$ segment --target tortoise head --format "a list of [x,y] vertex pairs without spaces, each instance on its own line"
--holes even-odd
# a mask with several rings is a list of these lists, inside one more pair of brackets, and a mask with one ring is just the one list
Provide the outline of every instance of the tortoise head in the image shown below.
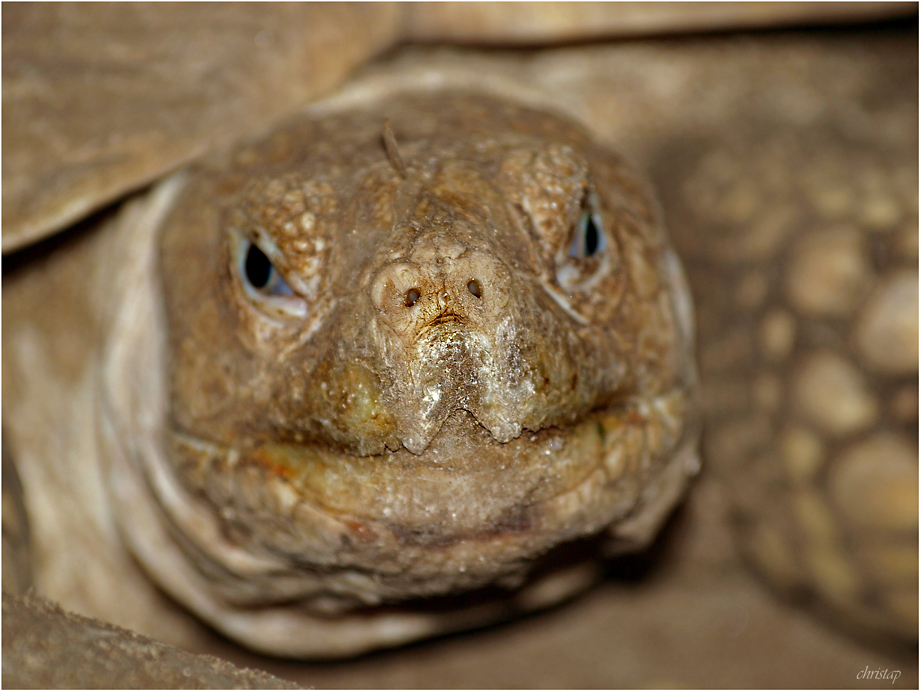
[[[403,96],[366,110],[299,119],[196,168],[163,226],[159,251],[160,280],[167,323],[165,453],[169,473],[208,519],[208,531],[191,521],[173,521],[194,569],[226,603],[250,608],[294,601],[310,616],[521,581],[554,547],[607,530],[628,540],[647,541],[692,471],[692,325],[682,279],[647,192],[619,158],[594,143],[580,127],[555,116],[478,96]],[[272,566],[249,571],[239,566],[239,555]]]

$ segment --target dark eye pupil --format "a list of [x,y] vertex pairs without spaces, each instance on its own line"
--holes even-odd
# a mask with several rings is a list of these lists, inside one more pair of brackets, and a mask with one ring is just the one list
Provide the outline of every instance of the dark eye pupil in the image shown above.
[[569,257],[577,260],[592,257],[604,249],[605,245],[605,240],[600,220],[595,214],[586,210],[582,214],[578,222],[575,234],[569,249]]
[[267,256],[254,244],[249,246],[245,262],[245,266],[246,278],[254,288],[259,289],[263,288],[268,285],[272,275],[273,267]]
[[600,240],[599,231],[595,223],[593,213],[588,218],[584,232],[584,244],[586,256],[593,256],[598,250],[600,246]]

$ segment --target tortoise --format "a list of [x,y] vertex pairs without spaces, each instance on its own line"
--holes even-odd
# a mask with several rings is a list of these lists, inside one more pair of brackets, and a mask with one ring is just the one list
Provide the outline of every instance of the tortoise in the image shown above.
[[[598,553],[649,543],[696,468],[696,390],[686,286],[646,184],[597,138],[620,143],[656,178],[667,224],[697,297],[706,458],[727,489],[742,551],[784,590],[812,590],[849,622],[884,637],[910,637],[916,633],[916,452],[908,434],[916,421],[916,164],[902,152],[916,133],[915,95],[880,101],[889,139],[826,112],[784,110],[743,121],[714,152],[686,120],[710,115],[704,103],[670,118],[641,102],[626,113],[621,83],[587,96],[554,75],[522,76],[519,64],[483,70],[474,57],[410,53],[339,95],[228,150],[221,131],[127,176],[92,159],[92,142],[35,190],[67,213],[12,203],[24,220],[4,218],[4,247],[18,248],[211,148],[216,150],[192,168],[92,219],[83,230],[12,257],[4,278],[5,447],[23,479],[33,565],[19,579],[73,609],[192,648],[201,632],[151,585],[151,579],[209,623],[251,647],[274,655],[341,655],[506,616],[566,598],[596,578]],[[891,57],[864,69],[844,93],[868,101],[866,83],[897,61]],[[850,203],[845,169],[863,170],[860,204]],[[700,59],[705,86],[724,51]],[[16,169],[38,136],[3,159]],[[560,116],[560,92],[583,105]],[[161,156],[155,137],[141,144],[141,155]],[[23,109],[36,132],[49,125]],[[805,202],[789,203],[790,190],[803,190]],[[257,127],[264,112],[235,127]],[[796,161],[816,162],[790,176]],[[73,295],[58,306],[46,296]]]

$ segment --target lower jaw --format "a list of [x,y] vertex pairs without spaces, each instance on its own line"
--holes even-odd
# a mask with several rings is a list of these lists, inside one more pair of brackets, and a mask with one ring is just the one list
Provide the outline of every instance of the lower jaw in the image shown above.
[[[503,588],[521,582],[547,552],[561,544],[596,534],[632,511],[643,482],[638,466],[622,468],[616,477],[606,463],[622,426],[621,415],[607,415],[608,420],[592,420],[576,433],[568,433],[557,454],[555,471],[540,469],[521,487],[477,492],[476,485],[460,503],[468,513],[452,517],[450,481],[463,473],[404,454],[415,464],[413,482],[432,485],[438,480],[447,487],[421,500],[411,488],[406,494],[411,521],[394,511],[387,515],[395,500],[382,508],[373,502],[400,481],[399,453],[383,461],[379,458],[324,461],[321,453],[275,446],[248,452],[222,448],[179,433],[170,434],[169,455],[183,485],[206,501],[226,537],[240,549],[278,562],[276,576],[237,589],[231,577],[222,586],[229,598],[241,604],[302,598],[313,601],[307,608],[329,611],[478,590],[497,582]],[[222,561],[221,555],[200,544],[195,535],[185,535],[194,561]],[[505,451],[521,444],[558,446],[549,430],[500,446]],[[481,486],[489,486],[487,479],[501,477],[493,464],[481,464],[481,469],[465,470]],[[506,454],[506,473],[520,472],[523,461]],[[382,467],[382,475],[361,479],[369,466]],[[499,507],[480,516],[475,511],[492,501]],[[348,511],[348,506],[378,508],[372,512]],[[353,493],[349,502],[341,500],[346,491]]]
[[518,573],[509,573],[496,584],[452,595],[415,598],[408,590],[391,599],[378,596],[365,598],[349,590],[348,578],[358,572],[351,569],[328,570],[324,576],[311,568],[300,570],[277,555],[227,554],[238,547],[216,524],[206,536],[195,530],[215,518],[197,496],[177,485],[169,488],[168,454],[159,454],[163,462],[149,467],[146,474],[126,456],[114,454],[115,486],[130,490],[117,494],[116,509],[137,519],[127,537],[138,559],[160,586],[214,628],[252,650],[275,656],[302,658],[337,658],[357,655],[376,648],[397,646],[419,639],[486,625],[555,604],[587,588],[599,578],[605,536],[576,540],[535,557]]
[[[157,550],[137,553],[165,589],[222,632],[249,647],[269,654],[298,657],[337,657],[481,625],[556,603],[589,586],[598,577],[600,554],[608,538],[604,528],[632,512],[648,471],[641,459],[611,465],[612,448],[621,460],[635,414],[610,415],[603,440],[582,439],[582,444],[599,444],[592,461],[580,464],[572,482],[530,504],[534,521],[454,535],[451,541],[394,529],[391,523],[337,513],[304,500],[278,466],[261,466],[231,461],[230,452],[182,435],[159,433],[158,452],[139,465],[147,468],[137,490],[152,491],[153,506],[164,518],[141,522],[162,532]],[[341,539],[348,535],[358,548],[348,549]],[[216,463],[234,472],[214,472]],[[645,450],[653,436],[642,435]],[[164,551],[172,550],[171,560],[164,559]],[[296,509],[295,520],[283,520]],[[569,451],[581,455],[573,442]]]

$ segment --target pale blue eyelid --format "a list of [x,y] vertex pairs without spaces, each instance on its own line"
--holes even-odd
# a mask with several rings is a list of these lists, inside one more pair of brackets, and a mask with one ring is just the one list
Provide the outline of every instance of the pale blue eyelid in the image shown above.
[[281,275],[279,271],[272,264],[269,280],[266,286],[260,290],[271,296],[294,296],[293,290]]
[[587,213],[583,212],[578,222],[578,231],[574,235],[568,251],[568,257],[576,259],[584,257],[584,237]]
[[597,247],[594,253],[598,253],[606,249],[607,244],[606,235],[600,214],[595,211],[591,215],[598,233]]

